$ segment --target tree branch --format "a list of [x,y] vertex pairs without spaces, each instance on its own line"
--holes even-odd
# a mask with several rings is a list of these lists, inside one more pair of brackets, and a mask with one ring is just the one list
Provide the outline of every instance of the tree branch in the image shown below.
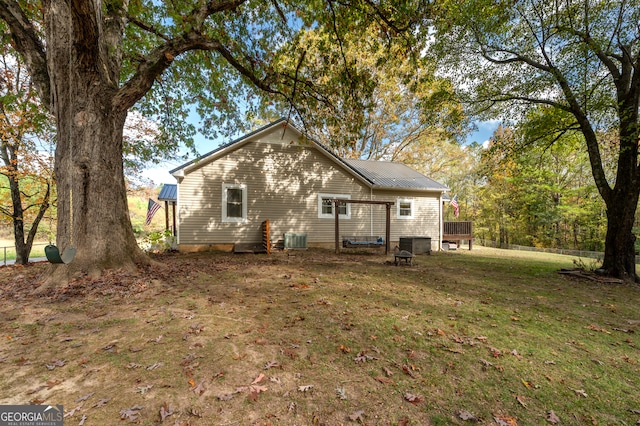
[[48,110],[51,110],[52,103],[50,82],[46,60],[46,54],[44,46],[38,35],[35,27],[29,20],[24,12],[20,7],[17,1],[13,0],[0,0],[0,18],[6,22],[10,30],[17,51],[21,54],[25,61],[32,79],[43,103]]
[[156,78],[169,67],[178,55],[194,50],[200,50],[215,51],[222,55],[229,64],[258,88],[268,93],[280,94],[288,99],[285,93],[270,86],[265,79],[260,78],[233,55],[231,51],[224,46],[218,41],[192,32],[178,39],[174,39],[155,49],[148,55],[148,60],[140,64],[138,70],[127,83],[125,83],[113,100],[113,107],[120,109],[127,109],[135,104],[151,87]]

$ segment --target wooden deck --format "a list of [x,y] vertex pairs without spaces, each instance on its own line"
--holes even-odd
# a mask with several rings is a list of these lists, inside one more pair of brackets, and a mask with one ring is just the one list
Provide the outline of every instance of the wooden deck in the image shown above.
[[443,241],[450,241],[455,242],[459,245],[460,241],[465,240],[469,242],[469,250],[473,249],[472,248],[473,236],[473,221],[459,221],[449,222],[445,221],[443,224]]

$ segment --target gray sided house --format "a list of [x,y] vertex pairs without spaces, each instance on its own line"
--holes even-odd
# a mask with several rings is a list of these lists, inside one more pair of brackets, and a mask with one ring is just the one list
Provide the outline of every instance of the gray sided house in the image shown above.
[[[284,240],[285,234],[305,237],[308,247],[335,247],[335,216],[331,199],[342,199],[392,202],[390,224],[390,241],[393,247],[401,236],[430,236],[433,250],[439,249],[442,238],[442,196],[447,187],[402,164],[339,158],[324,146],[308,138],[282,118],[169,172],[177,179],[178,219],[178,242],[181,252],[211,249],[232,250],[236,244],[260,243],[263,239],[263,223],[268,220],[271,241]],[[386,236],[386,206],[382,204],[366,204],[348,203],[339,205],[340,236]]]

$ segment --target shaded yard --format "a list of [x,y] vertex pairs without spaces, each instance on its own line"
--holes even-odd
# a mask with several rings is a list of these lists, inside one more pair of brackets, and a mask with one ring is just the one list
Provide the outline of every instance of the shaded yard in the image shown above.
[[392,266],[393,257],[368,253],[335,255],[329,251],[280,252],[269,255],[198,254],[157,256],[158,266],[135,274],[116,271],[97,280],[79,279],[66,288],[38,298],[28,295],[49,267],[43,264],[26,267],[0,268],[0,404],[64,404],[67,425],[149,424],[186,425],[337,425],[344,424],[399,425],[501,424],[510,425],[573,424],[637,424],[640,420],[640,314],[640,287],[600,283],[561,276],[554,271],[572,265],[568,257],[518,253],[484,249],[417,256],[412,266]]

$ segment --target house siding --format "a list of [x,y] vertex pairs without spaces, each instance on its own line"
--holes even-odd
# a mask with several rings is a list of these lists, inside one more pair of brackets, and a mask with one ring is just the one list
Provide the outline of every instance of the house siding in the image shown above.
[[[351,175],[338,167],[336,163],[312,146],[294,140],[275,138],[272,134],[253,143],[244,144],[215,161],[203,165],[188,173],[180,183],[179,221],[180,225],[179,243],[187,245],[209,245],[258,242],[262,239],[261,224],[266,218],[270,220],[272,240],[282,239],[285,233],[305,233],[309,243],[333,241],[334,229],[334,220],[318,218],[318,193],[324,193],[349,195],[353,199],[368,199],[371,190]],[[222,222],[222,184],[246,184],[248,207],[247,221],[240,223]],[[366,225],[362,219],[367,206],[351,205],[351,219],[341,219],[341,229],[350,234],[361,234]]]
[[[397,243],[400,236],[415,235],[432,237],[432,246],[437,247],[439,236],[439,192],[373,190],[315,145],[302,139],[298,132],[288,127],[280,127],[270,132],[254,136],[203,159],[186,170],[178,185],[179,199],[178,206],[179,240],[180,247],[231,248],[233,243],[256,243],[262,240],[261,223],[268,219],[270,223],[272,241],[282,240],[285,233],[306,234],[309,246],[330,245],[334,243],[335,219],[318,218],[318,193],[347,195],[354,200],[390,201],[397,203],[398,198],[414,198],[414,219],[397,219],[396,205],[391,207],[391,241]],[[340,235],[368,235],[385,236],[386,212],[385,205],[350,204],[351,218],[340,218]],[[223,184],[247,185],[247,217],[245,222],[222,222],[222,192]]]
[[[377,201],[392,201],[396,204],[392,206],[390,222],[391,231],[390,240],[396,244],[400,237],[413,236],[430,237],[432,244],[432,250],[438,250],[441,229],[439,220],[440,214],[440,192],[431,192],[375,190],[373,199]],[[399,219],[397,213],[397,204],[399,199],[413,199],[413,219]],[[379,215],[374,215],[375,221],[380,222],[376,227],[384,226],[385,217],[379,218]]]

